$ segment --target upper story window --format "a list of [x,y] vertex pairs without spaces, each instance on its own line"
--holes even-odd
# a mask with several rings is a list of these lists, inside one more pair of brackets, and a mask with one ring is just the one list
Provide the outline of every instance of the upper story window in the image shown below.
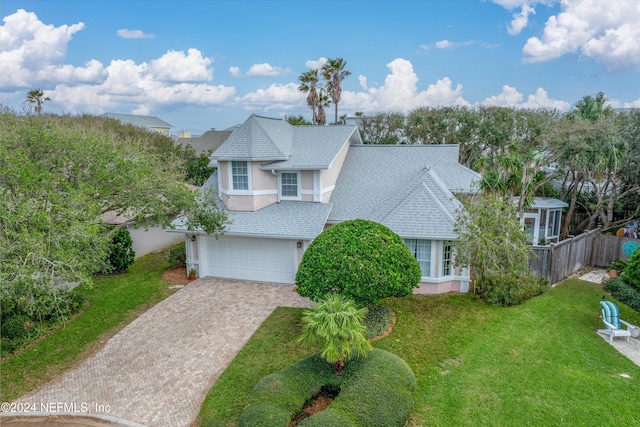
[[231,161],[232,187],[233,190],[249,190],[249,176],[248,165],[246,161]]
[[561,210],[549,210],[549,216],[548,237],[558,237],[560,233],[560,226]]
[[300,178],[298,172],[281,172],[280,177],[280,192],[281,198],[289,198],[298,199],[300,196],[300,192],[299,188]]
[[404,239],[405,244],[408,246],[411,252],[415,257],[419,264],[421,271],[423,277],[431,277],[431,249],[432,243],[430,240],[410,239]]

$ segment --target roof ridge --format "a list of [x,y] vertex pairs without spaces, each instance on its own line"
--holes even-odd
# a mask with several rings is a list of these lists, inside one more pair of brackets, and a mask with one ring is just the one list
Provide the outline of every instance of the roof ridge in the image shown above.
[[[258,127],[261,132],[267,139],[273,148],[282,156],[286,158],[290,156],[290,154],[284,154],[280,146],[276,143],[272,137],[271,133],[263,126],[260,120],[253,120],[253,123]],[[256,130],[253,125],[251,128],[251,133],[252,141],[256,141]],[[254,156],[254,152],[255,144],[251,143],[250,146],[251,154],[252,159]],[[263,119],[274,120],[278,120],[275,119],[264,117],[252,114],[253,117]],[[281,122],[286,123],[285,120]]]

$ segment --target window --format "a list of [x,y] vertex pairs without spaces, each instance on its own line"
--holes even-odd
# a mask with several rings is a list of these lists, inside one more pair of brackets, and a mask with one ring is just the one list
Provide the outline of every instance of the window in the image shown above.
[[442,266],[442,276],[450,276],[452,273],[452,246],[450,241],[443,241]]
[[548,237],[558,237],[560,233],[560,224],[561,210],[550,210],[549,213]]
[[295,172],[282,172],[280,176],[281,188],[281,197],[286,198],[298,198],[298,174]]
[[232,190],[249,190],[249,183],[248,166],[246,161],[231,161],[232,175]]
[[405,244],[406,244],[419,263],[423,278],[431,276],[431,240],[408,239],[404,239]]

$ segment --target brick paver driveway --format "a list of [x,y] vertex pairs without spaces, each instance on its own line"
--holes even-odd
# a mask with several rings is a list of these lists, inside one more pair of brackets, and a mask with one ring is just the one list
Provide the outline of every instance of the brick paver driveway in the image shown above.
[[291,286],[206,278],[193,282],[150,309],[109,340],[101,350],[45,386],[16,400],[16,402],[35,402],[39,408],[41,402],[72,404],[81,409],[83,404],[87,406],[89,414],[105,414],[150,426],[189,426],[195,419],[208,390],[228,364],[259,326],[277,306],[310,307],[311,302],[298,296]]

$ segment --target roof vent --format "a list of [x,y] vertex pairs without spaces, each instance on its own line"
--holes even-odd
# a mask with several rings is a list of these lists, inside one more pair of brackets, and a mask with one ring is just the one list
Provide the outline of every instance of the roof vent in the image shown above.
[[431,167],[430,166],[429,164],[426,164],[424,168],[424,170],[425,170],[429,171]]

